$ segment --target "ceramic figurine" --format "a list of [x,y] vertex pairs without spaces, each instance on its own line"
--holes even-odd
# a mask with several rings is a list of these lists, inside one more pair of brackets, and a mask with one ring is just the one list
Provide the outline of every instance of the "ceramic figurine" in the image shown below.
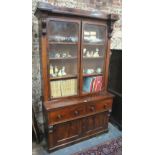
[[86,56],[86,57],[90,57],[90,55],[89,51],[87,51]]
[[55,56],[56,58],[60,58],[60,53],[56,53]]
[[93,55],[93,57],[99,57],[99,49],[97,48],[96,47],[96,51]]
[[63,66],[61,72],[62,76],[65,76],[66,74],[65,70],[65,66]]
[[50,75],[53,75],[53,66],[51,64],[50,69]]
[[72,57],[68,51],[67,53],[67,57]]
[[62,76],[62,72],[63,71],[59,70],[58,75],[59,77]]
[[94,73],[94,69],[87,69],[86,72],[87,74],[91,74]]
[[101,68],[97,68],[96,71],[97,73],[101,73],[102,69],[101,71]]
[[83,51],[83,56],[85,56],[86,52],[86,48],[84,48]]
[[58,74],[58,69],[56,65],[54,71],[56,72],[54,73],[56,77]]
[[62,56],[64,59],[67,55],[65,52],[63,52]]
[[93,57],[94,53],[95,52],[91,51],[90,56]]

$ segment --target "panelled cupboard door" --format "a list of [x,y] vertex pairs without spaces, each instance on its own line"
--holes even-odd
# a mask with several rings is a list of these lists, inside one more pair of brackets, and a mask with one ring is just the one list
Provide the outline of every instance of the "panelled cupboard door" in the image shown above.
[[54,126],[54,131],[53,135],[54,141],[54,146],[57,145],[61,145],[61,144],[69,142],[75,140],[80,137],[83,131],[83,119],[79,119],[77,120],[71,121],[60,124]]
[[106,23],[86,21],[82,21],[82,29],[81,56],[81,61],[82,83],[82,94],[94,93],[98,92],[103,91],[104,85],[105,62],[106,58],[107,34],[107,27]]
[[85,129],[85,133],[88,135],[95,133],[102,130],[103,132],[103,130],[107,130],[108,128],[108,117],[109,119],[108,115],[108,111],[107,111],[105,112],[104,112],[94,115],[87,117],[85,121],[86,125],[85,123],[86,128]]
[[47,27],[48,52],[48,73],[49,77],[50,93],[51,98],[58,98],[70,96],[77,96],[79,93],[79,82],[80,60],[80,37],[81,21],[79,20],[60,18],[62,19],[52,18],[48,18]]

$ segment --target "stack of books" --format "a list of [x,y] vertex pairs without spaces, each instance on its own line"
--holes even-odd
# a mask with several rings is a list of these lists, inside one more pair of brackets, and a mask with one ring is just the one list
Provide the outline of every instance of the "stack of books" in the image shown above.
[[64,80],[54,81],[50,82],[51,88],[51,96],[54,97],[58,97],[69,96],[76,95],[77,93],[77,79],[72,79],[68,80]]
[[102,90],[103,84],[103,77],[102,76],[99,76],[95,77],[85,77],[83,83],[83,91],[86,92],[97,92]]

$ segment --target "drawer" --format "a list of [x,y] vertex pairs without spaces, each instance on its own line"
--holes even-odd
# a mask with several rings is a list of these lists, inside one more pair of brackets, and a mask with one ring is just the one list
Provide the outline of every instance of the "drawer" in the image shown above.
[[81,106],[76,106],[68,107],[61,109],[53,111],[48,113],[48,124],[51,124],[62,121],[73,118],[78,117],[85,114],[85,106],[83,105],[79,105]]
[[86,108],[86,112],[89,113],[96,112],[104,110],[107,110],[112,108],[112,99],[108,99],[110,100],[99,101],[88,103]]
[[106,110],[107,108],[107,110],[112,108],[112,99],[108,99],[110,100],[101,101],[96,103],[96,109],[97,111],[102,110]]

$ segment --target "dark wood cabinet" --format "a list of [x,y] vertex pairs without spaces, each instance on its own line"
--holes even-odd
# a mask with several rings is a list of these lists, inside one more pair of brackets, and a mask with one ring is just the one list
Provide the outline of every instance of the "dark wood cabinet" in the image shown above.
[[112,107],[113,98],[114,96],[107,91],[108,75],[110,52],[110,40],[114,22],[118,20],[118,16],[113,14],[107,14],[97,11],[86,11],[68,8],[59,8],[46,3],[39,2],[35,14],[38,18],[39,23],[40,41],[40,54],[41,58],[42,80],[43,108],[45,124],[45,128],[48,145],[48,150],[51,151],[85,139],[87,139],[101,133],[108,131],[108,125],[109,117]]

